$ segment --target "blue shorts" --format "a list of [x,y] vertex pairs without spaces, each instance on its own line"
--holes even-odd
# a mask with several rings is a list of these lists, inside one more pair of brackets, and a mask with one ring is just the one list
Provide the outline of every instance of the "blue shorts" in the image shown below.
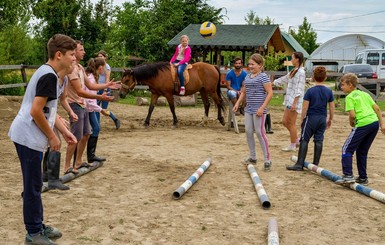
[[326,124],[327,117],[323,115],[314,115],[310,116],[306,116],[301,126],[301,139],[299,140],[304,140],[308,142],[310,141],[311,137],[315,136],[314,137],[314,141],[323,141],[324,139],[324,134],[326,129],[327,123]]
[[228,90],[227,93],[229,99],[232,100],[233,99],[237,99],[237,94],[238,96],[237,91],[233,90]]

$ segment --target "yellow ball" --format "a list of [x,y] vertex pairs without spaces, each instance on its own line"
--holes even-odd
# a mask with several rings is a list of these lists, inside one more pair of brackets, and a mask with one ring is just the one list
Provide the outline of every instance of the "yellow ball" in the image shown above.
[[200,34],[203,36],[201,37],[207,38],[205,39],[212,38],[216,33],[216,26],[211,22],[207,21],[203,23],[200,28]]

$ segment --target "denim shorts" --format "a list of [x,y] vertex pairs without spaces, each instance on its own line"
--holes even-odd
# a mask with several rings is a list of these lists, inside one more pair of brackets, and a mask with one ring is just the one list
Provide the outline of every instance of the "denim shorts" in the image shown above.
[[74,113],[78,116],[78,120],[75,122],[71,120],[70,122],[71,130],[71,131],[77,139],[78,141],[82,139],[85,135],[90,135],[92,131],[91,132],[91,128],[89,120],[89,115],[87,111],[82,107],[76,103],[71,103],[69,104]]
[[237,99],[237,92],[234,90],[228,90],[227,93],[229,99],[232,100],[233,99]]

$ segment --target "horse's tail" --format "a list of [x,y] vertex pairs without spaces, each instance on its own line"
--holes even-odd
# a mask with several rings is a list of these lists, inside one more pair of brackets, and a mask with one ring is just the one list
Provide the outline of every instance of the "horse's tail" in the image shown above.
[[220,102],[220,108],[217,109],[223,110],[222,111],[226,116],[226,104],[221,91],[221,73],[219,67],[215,65],[214,67],[215,67],[217,71],[219,76],[217,86],[217,94],[219,98]]

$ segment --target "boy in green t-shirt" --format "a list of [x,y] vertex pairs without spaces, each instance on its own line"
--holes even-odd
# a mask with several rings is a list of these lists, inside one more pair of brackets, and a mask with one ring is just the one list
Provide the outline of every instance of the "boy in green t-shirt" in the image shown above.
[[[342,168],[343,174],[342,179],[336,181],[337,184],[347,184],[356,182],[360,184],[367,185],[368,183],[368,179],[366,171],[368,150],[377,134],[379,126],[381,128],[381,132],[385,134],[385,126],[383,122],[381,112],[378,106],[370,96],[366,93],[356,89],[358,83],[358,79],[356,75],[352,73],[347,73],[341,79],[341,88],[343,92],[347,94],[345,101],[345,111],[349,113],[349,120],[350,124],[353,128],[350,134],[344,144],[342,150]],[[356,179],[353,177],[352,164],[352,158],[355,151],[356,153],[357,167],[359,175]]]

